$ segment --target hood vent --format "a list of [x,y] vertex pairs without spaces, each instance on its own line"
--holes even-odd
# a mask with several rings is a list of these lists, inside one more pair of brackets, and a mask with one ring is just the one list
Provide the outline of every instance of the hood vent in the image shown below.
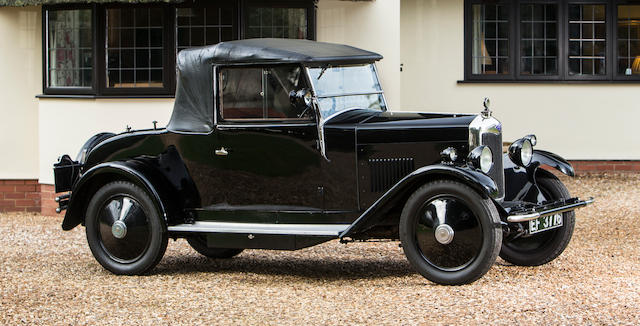
[[414,158],[381,158],[379,159],[369,159],[369,165],[371,173],[371,192],[379,192],[386,191],[407,175],[414,171]]

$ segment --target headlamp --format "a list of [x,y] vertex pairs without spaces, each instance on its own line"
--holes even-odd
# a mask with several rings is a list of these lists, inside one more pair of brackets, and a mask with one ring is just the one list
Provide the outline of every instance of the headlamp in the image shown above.
[[479,146],[470,152],[468,156],[468,164],[472,167],[480,170],[486,174],[490,171],[493,166],[493,154],[490,148],[486,146]]
[[537,142],[537,141],[534,135],[531,139],[530,136],[520,139],[515,142],[510,146],[508,151],[509,157],[514,164],[524,167],[528,167],[532,161],[533,153],[533,142]]

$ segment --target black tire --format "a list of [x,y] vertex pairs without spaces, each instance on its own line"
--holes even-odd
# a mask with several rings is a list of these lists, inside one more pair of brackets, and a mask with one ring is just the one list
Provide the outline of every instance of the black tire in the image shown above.
[[[88,205],[85,224],[88,244],[96,260],[106,269],[115,274],[126,275],[140,275],[147,272],[157,265],[165,253],[168,241],[167,235],[162,218],[150,197],[143,189],[129,182],[123,181],[117,181],[106,184],[95,193]],[[114,231],[114,225],[118,222],[124,223],[126,232],[124,234]],[[120,238],[115,235],[119,234]]]
[[[575,222],[575,213],[573,211],[563,213],[563,226],[558,228],[531,235],[530,237],[522,237],[508,242],[504,242],[499,256],[506,261],[518,266],[536,266],[548,263],[558,257],[567,247],[571,239],[574,230]],[[551,173],[543,170],[538,170],[536,177],[538,186],[547,200],[551,200],[566,199],[571,197],[569,192],[563,183],[555,176]],[[528,226],[524,223],[525,230]]]
[[[422,276],[436,283],[448,285],[459,285],[473,282],[485,274],[496,260],[501,246],[502,234],[499,215],[492,201],[483,197],[471,188],[457,181],[440,180],[427,183],[415,191],[406,202],[400,220],[400,238],[405,255],[411,264]],[[453,231],[449,244],[435,238],[435,230],[440,227],[446,229],[445,224]],[[440,216],[443,211],[445,216]]]
[[192,248],[200,254],[209,258],[213,258],[222,259],[231,258],[241,253],[244,249],[226,248],[211,248],[207,246],[206,235],[199,234],[187,238],[186,240]]

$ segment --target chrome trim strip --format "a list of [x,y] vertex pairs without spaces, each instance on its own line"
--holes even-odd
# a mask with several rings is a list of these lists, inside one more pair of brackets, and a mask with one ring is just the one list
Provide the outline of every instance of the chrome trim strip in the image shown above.
[[[352,96],[367,95],[379,95],[384,93],[382,91],[378,91],[376,92],[365,92],[345,93],[337,93],[331,94],[319,95],[316,97],[321,98],[340,97]],[[386,102],[385,105],[386,107]]]
[[539,218],[566,212],[575,210],[576,209],[584,207],[594,202],[594,198],[589,198],[589,199],[572,204],[565,206],[532,213],[520,215],[512,215],[507,217],[507,221],[513,223],[530,221]]
[[192,224],[181,224],[167,227],[168,232],[191,232],[214,233],[243,233],[260,234],[283,235],[331,236],[338,237],[340,233],[348,228],[351,224],[283,224],[251,223],[219,222],[199,221]]

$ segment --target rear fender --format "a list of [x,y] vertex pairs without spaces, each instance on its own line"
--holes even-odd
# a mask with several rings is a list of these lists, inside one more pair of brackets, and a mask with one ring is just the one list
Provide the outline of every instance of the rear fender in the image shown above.
[[485,197],[490,198],[498,196],[498,188],[494,181],[488,176],[480,172],[464,167],[460,167],[449,165],[438,164],[423,167],[416,170],[402,179],[386,192],[375,202],[347,229],[339,236],[343,238],[351,235],[365,230],[374,225],[385,217],[385,213],[392,207],[398,204],[412,192],[420,186],[432,180],[441,179],[451,179],[459,181],[469,186]]
[[62,225],[63,230],[70,230],[83,222],[86,208],[97,186],[100,186],[112,181],[121,180],[127,180],[145,189],[150,196],[164,220],[167,222],[168,213],[162,197],[157,189],[160,182],[149,177],[149,169],[139,162],[133,161],[120,161],[99,164],[86,171],[75,184],[69,202]]

